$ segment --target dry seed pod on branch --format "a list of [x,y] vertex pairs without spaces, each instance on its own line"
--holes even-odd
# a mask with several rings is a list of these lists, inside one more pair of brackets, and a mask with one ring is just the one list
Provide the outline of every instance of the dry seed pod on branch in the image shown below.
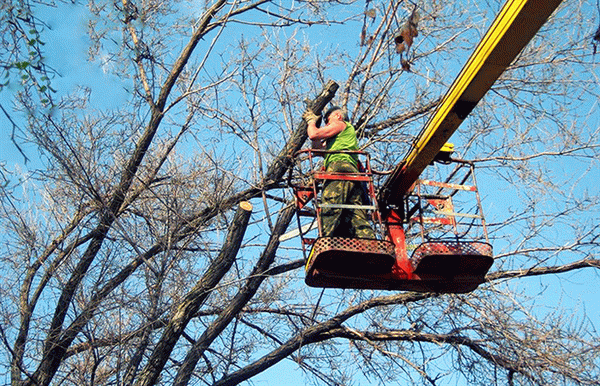
[[418,36],[418,25],[419,17],[416,6],[408,19],[396,35],[394,39],[395,44],[397,53],[401,54],[404,52],[409,50],[412,45],[414,38]]

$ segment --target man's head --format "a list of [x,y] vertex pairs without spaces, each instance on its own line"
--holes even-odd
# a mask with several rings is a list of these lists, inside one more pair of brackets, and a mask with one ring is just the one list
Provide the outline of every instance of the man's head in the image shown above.
[[338,106],[334,106],[329,109],[326,112],[323,117],[326,125],[327,124],[329,123],[330,118],[334,118],[343,121],[347,120],[347,118],[342,108]]

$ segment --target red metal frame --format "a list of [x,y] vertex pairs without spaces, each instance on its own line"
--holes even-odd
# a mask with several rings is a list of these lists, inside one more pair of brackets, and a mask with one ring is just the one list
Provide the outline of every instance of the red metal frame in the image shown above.
[[[307,149],[300,152],[297,159],[304,157],[309,165],[309,173],[295,177],[303,183],[293,183],[293,177],[290,171],[290,184],[294,189],[298,210],[298,226],[307,263],[306,284],[316,287],[403,290],[449,292],[470,292],[484,281],[485,274],[492,264],[491,247],[488,242],[483,216],[478,217],[482,222],[485,241],[461,241],[458,236],[457,217],[461,213],[456,213],[450,197],[435,195],[423,196],[422,191],[424,187],[442,190],[463,191],[476,194],[478,207],[481,212],[481,205],[472,166],[469,162],[454,160],[459,164],[470,168],[465,178],[455,170],[445,182],[426,180],[417,181],[414,186],[414,194],[407,196],[403,208],[387,207],[383,212],[379,210],[368,153],[361,152],[349,152],[365,158],[364,167],[359,173],[347,174],[327,172],[321,169],[313,171],[318,166],[314,156],[322,156],[331,152]],[[321,211],[319,197],[322,182],[328,180],[355,181],[365,183],[372,206],[373,219],[376,223],[380,240],[366,240],[321,237],[322,233],[320,221]],[[411,230],[419,225],[421,238],[425,241],[425,232],[428,227],[449,226],[455,236],[450,240],[427,241],[422,244],[409,256],[407,249],[406,230]],[[318,237],[310,237],[303,230],[301,217],[312,217],[318,224]],[[426,206],[441,210],[437,218],[426,218],[423,213]],[[464,185],[468,178],[472,178],[472,185]],[[411,196],[416,207],[409,208]],[[306,206],[312,201],[314,209],[310,210]],[[459,177],[459,182],[451,180]]]

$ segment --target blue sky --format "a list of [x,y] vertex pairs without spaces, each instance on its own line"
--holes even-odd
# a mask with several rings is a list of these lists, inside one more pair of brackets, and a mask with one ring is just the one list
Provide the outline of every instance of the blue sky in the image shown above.
[[[49,64],[58,71],[61,76],[53,79],[53,85],[61,94],[80,86],[87,86],[93,90],[92,105],[96,108],[111,108],[123,103],[127,96],[126,91],[114,86],[112,75],[102,70],[98,63],[88,61],[85,35],[86,23],[86,15],[82,8],[68,5],[60,5],[61,9],[60,16],[49,20],[50,30],[44,35]],[[521,287],[529,291],[536,292],[536,288],[548,287],[543,297],[535,301],[542,307],[551,306],[560,303],[569,308],[584,308],[597,330],[600,326],[600,308],[596,305],[599,293],[598,274],[591,270],[585,270],[556,276],[550,279],[546,278],[541,282],[536,278],[510,282],[510,286]],[[304,384],[304,380],[296,365],[286,360],[253,379],[255,385],[270,385],[275,378],[278,384],[295,385]],[[22,155],[10,141],[3,140],[0,162],[5,162],[9,169],[18,168],[25,171],[29,168],[36,168],[41,166],[35,149],[26,146],[22,148],[31,162],[25,166]],[[486,213],[489,220],[502,216],[496,215],[506,208],[506,202],[490,201],[486,199],[487,206]],[[579,182],[578,189],[587,189],[593,195],[599,195],[597,183],[590,178]],[[483,173],[479,182],[483,195],[487,197],[486,190],[493,184],[494,176]],[[3,138],[10,136],[10,124],[4,115],[0,115],[0,124]],[[574,165],[560,164],[551,172],[558,173],[572,172]],[[0,92],[0,101],[4,107],[8,106],[8,94]],[[598,108],[593,102],[586,101],[584,105],[597,112]],[[598,114],[595,121],[588,122],[591,129],[598,126]],[[506,201],[510,200],[511,192],[506,190]],[[598,218],[598,213],[592,213],[591,218]],[[339,36],[333,35],[328,39],[335,39]],[[18,115],[13,115],[21,125]],[[458,74],[459,67],[455,67]]]

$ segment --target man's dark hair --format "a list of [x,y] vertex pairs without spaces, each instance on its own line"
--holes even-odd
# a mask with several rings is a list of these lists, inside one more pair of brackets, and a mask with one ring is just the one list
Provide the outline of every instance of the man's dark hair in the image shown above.
[[329,116],[335,111],[339,110],[342,111],[343,115],[343,120],[348,120],[348,118],[346,114],[344,113],[342,108],[338,106],[334,106],[332,107],[326,111],[323,117],[325,123],[329,122],[328,121]]

